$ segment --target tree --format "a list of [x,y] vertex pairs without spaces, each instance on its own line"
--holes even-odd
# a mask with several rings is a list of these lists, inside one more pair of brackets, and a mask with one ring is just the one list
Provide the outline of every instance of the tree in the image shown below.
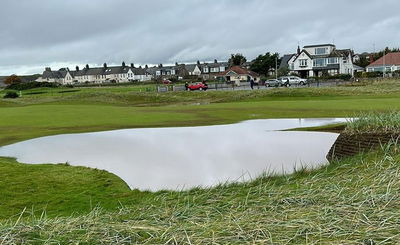
[[398,48],[392,48],[392,49],[388,47],[384,48],[386,49],[380,51],[373,54],[372,53],[373,59],[374,61],[378,60],[380,58],[389,53],[396,52],[400,52],[400,49]]
[[367,67],[370,63],[370,61],[365,57],[367,56],[360,56],[360,59],[357,61],[353,63],[356,65],[364,68]]
[[8,85],[21,83],[22,82],[21,78],[14,74],[15,75],[12,75],[6,78],[4,82],[4,83]]
[[231,54],[231,57],[228,62],[230,67],[233,66],[239,66],[244,64],[247,60],[242,54],[238,53],[236,54]]
[[281,67],[283,68],[279,68],[278,70],[278,74],[279,78],[281,76],[286,76],[290,73],[290,69],[287,67]]
[[250,67],[251,70],[260,74],[267,75],[271,68],[275,68],[278,64],[279,67],[279,55],[278,53],[272,54],[268,52],[264,55],[260,55],[255,59],[252,61],[252,65]]

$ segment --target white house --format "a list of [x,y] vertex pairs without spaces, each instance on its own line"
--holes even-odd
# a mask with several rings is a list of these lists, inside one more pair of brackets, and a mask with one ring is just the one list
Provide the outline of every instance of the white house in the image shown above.
[[44,72],[43,72],[42,76],[35,80],[38,82],[48,82],[55,83],[68,84],[73,82],[74,78],[73,72],[72,72],[67,68],[62,68],[57,71],[52,71],[50,67],[46,67]]
[[115,82],[119,83],[137,81],[147,81],[152,79],[151,73],[150,74],[140,67],[138,68],[131,64],[131,66],[127,66],[122,62],[122,66],[118,66],[108,67],[106,63],[102,67],[90,68],[88,64],[81,71],[78,66],[77,66],[75,71],[71,71],[67,68],[63,68],[57,71],[53,71],[52,72],[50,68],[46,68],[41,77],[36,81],[43,82],[45,81],[50,82],[55,82],[63,84],[84,83],[96,83]]
[[225,72],[228,68],[229,66],[227,62],[219,62],[216,60],[215,59],[213,63],[208,63],[200,64],[200,62],[197,63],[201,71],[201,75],[203,78],[204,79],[214,78],[218,77],[219,74]]
[[297,54],[289,55],[285,56],[289,70],[293,72],[298,73],[302,77],[307,77],[328,75],[347,74],[354,75],[353,56],[353,51],[349,49],[336,49],[336,46],[332,44],[324,44],[320,45],[314,45],[304,46],[302,50],[298,49]]

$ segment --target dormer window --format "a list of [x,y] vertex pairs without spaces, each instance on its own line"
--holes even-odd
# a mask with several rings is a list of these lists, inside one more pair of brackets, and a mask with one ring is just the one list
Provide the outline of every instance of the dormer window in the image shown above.
[[318,55],[323,55],[328,54],[328,48],[324,47],[325,48],[316,48],[315,50],[315,54]]

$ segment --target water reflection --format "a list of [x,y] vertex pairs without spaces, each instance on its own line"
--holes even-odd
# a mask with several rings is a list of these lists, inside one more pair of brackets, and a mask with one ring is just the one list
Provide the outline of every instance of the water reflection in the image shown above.
[[45,163],[63,163],[68,162],[72,165],[76,165],[104,169],[119,176],[132,188],[154,191],[164,189],[186,189],[198,186],[212,186],[222,182],[231,181],[241,181],[256,177],[265,171],[277,173],[290,173],[297,167],[303,166],[314,167],[328,162],[325,157],[338,135],[333,133],[309,132],[291,132],[273,131],[292,128],[317,126],[346,121],[343,119],[272,119],[268,120],[253,120],[231,125],[196,127],[131,129],[91,133],[60,135],[39,138],[18,143],[0,148],[0,155],[16,157],[18,161],[32,164]]

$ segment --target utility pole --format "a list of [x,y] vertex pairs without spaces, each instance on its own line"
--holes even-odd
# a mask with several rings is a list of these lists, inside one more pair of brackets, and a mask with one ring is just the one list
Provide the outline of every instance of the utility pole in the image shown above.
[[383,54],[383,77],[387,76],[386,75],[386,68],[385,61],[386,49],[384,49]]

